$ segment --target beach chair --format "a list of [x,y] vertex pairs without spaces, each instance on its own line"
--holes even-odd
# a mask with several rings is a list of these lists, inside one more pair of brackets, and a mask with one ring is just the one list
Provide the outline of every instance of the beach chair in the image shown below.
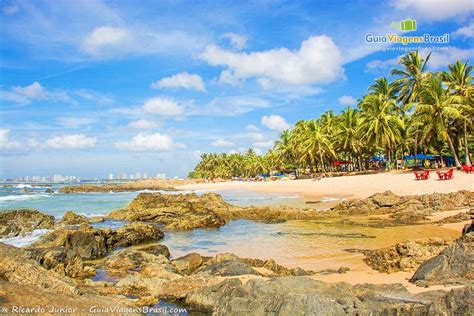
[[445,173],[442,172],[438,170],[436,172],[438,176],[439,180],[445,180]]
[[420,176],[422,176],[422,180],[428,180],[430,176],[429,174],[429,170],[427,170]]
[[420,172],[419,174],[416,170],[414,173],[414,174],[416,178],[416,180],[421,180],[422,178],[422,176]]
[[453,173],[454,169],[451,168],[446,174],[445,177],[447,179],[453,179]]

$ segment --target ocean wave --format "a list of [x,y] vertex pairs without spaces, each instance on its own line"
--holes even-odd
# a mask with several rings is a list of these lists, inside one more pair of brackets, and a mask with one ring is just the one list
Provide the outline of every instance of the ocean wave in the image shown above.
[[0,203],[3,202],[19,201],[23,201],[27,200],[40,198],[43,197],[50,197],[50,195],[44,194],[26,194],[24,195],[9,195],[0,197]]
[[32,186],[28,184],[19,184],[14,187],[21,189],[24,188],[32,188]]
[[38,230],[33,230],[30,234],[22,236],[0,238],[0,242],[18,247],[28,246],[38,240],[40,240],[38,239],[49,231],[48,229],[36,229]]

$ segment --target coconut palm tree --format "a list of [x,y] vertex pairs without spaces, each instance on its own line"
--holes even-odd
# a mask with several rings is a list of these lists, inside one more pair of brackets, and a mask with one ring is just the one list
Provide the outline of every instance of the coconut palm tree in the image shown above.
[[432,53],[429,53],[425,59],[421,57],[418,51],[410,52],[406,55],[400,58],[399,64],[403,66],[403,69],[393,69],[389,74],[400,77],[394,81],[394,85],[399,89],[398,94],[398,99],[403,104],[408,104],[417,101],[418,96],[423,82],[430,73],[425,73],[426,67]]
[[472,84],[471,82],[472,78],[471,74],[473,67],[468,65],[467,60],[464,64],[460,59],[454,64],[448,65],[449,71],[442,71],[441,76],[443,82],[448,88],[450,92],[461,97],[461,119],[463,127],[465,156],[465,165],[471,165],[469,154],[468,132],[472,127],[474,116],[474,106],[469,97],[469,91],[472,90]]
[[441,78],[438,76],[434,76],[424,83],[419,95],[420,99],[420,103],[417,104],[414,115],[424,124],[422,132],[422,139],[425,139],[431,135],[436,135],[438,139],[447,141],[455,161],[456,167],[461,167],[449,130],[455,119],[459,118],[461,115],[460,107],[462,106],[460,97],[455,95],[450,95],[449,90],[443,88]]
[[397,103],[392,99],[386,99],[384,95],[380,94],[369,94],[364,98],[360,104],[362,110],[361,115],[361,121],[358,132],[363,141],[369,145],[384,148],[388,159],[388,167],[390,170],[391,160],[391,155],[392,151],[400,140],[404,126],[403,120],[396,114]]
[[335,142],[338,150],[346,154],[346,159],[350,159],[348,157],[357,158],[359,166],[359,169],[362,169],[362,157],[360,157],[361,150],[361,146],[360,139],[358,134],[358,130],[360,121],[359,115],[359,111],[350,107],[348,107],[340,114],[339,119],[337,126],[337,131],[335,135]]

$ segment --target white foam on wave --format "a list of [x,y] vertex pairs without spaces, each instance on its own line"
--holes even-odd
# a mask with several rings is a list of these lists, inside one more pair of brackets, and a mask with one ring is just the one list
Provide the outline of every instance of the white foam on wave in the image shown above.
[[19,184],[15,187],[20,189],[25,188],[32,188],[32,186],[28,184]]
[[331,202],[340,200],[339,198],[329,197],[323,197],[325,198],[321,199],[321,202]]
[[105,217],[109,214],[105,213],[93,213],[87,214],[83,212],[81,212],[79,213],[77,214],[80,215],[90,218],[95,217]]
[[3,202],[18,201],[22,201],[39,198],[44,197],[50,197],[50,195],[44,194],[26,194],[22,195],[9,195],[0,197],[0,203]]
[[29,245],[38,240],[40,240],[38,239],[49,231],[48,229],[36,229],[38,230],[33,230],[30,234],[22,236],[0,238],[0,242],[18,247],[28,246]]

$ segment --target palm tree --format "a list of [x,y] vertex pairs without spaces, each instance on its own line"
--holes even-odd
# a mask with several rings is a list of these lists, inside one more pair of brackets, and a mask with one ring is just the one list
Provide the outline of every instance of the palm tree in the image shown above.
[[468,62],[462,63],[460,59],[454,64],[447,65],[450,72],[444,71],[440,74],[444,84],[446,84],[450,92],[462,98],[461,117],[463,128],[465,156],[465,163],[470,166],[471,164],[469,153],[468,131],[472,125],[474,115],[473,104],[469,97],[469,92],[472,87],[471,82],[472,78],[470,74],[473,68],[472,66],[468,66]]
[[359,165],[359,169],[362,170],[362,159],[360,156],[360,152],[361,146],[358,131],[360,120],[359,115],[359,111],[348,106],[340,115],[335,136],[337,147],[340,151],[344,152],[348,156],[357,157]]
[[424,123],[423,130],[423,140],[433,134],[442,140],[446,140],[455,160],[456,167],[461,167],[451,136],[449,132],[450,124],[454,123],[454,119],[461,117],[460,106],[461,97],[454,95],[455,96],[450,95],[449,90],[443,88],[441,79],[437,76],[434,76],[424,83],[423,87],[420,92],[420,103],[417,104],[414,115],[421,121]]
[[363,99],[360,105],[362,110],[361,115],[361,121],[358,132],[364,142],[370,145],[382,148],[385,148],[386,155],[388,158],[388,167],[390,170],[391,160],[391,153],[392,151],[400,140],[404,126],[403,120],[397,115],[395,113],[397,106],[395,100],[387,99],[381,94],[370,94]]
[[400,58],[399,64],[403,66],[403,70],[399,69],[393,69],[389,74],[400,77],[394,81],[394,85],[399,89],[398,93],[399,99],[403,105],[417,101],[418,96],[423,82],[427,75],[425,72],[427,63],[430,58],[431,54],[430,52],[424,60],[417,51],[414,52],[410,52],[406,55]]

